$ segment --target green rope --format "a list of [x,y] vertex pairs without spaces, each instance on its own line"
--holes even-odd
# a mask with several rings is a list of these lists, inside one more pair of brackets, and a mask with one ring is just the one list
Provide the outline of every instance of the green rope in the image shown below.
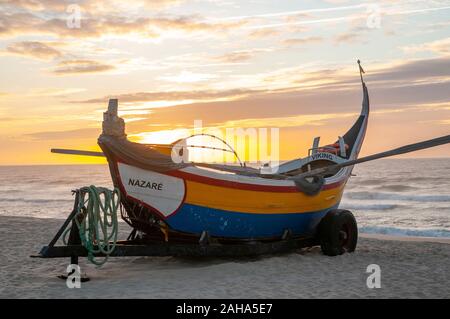
[[[79,189],[79,198],[77,210],[73,220],[77,224],[82,245],[88,250],[88,260],[97,266],[101,266],[108,260],[108,256],[114,251],[116,245],[118,232],[118,223],[117,214],[120,204],[120,191],[116,188],[112,191],[103,187],[96,187],[93,185]],[[97,260],[94,255],[99,253],[105,256],[102,260]],[[70,230],[70,226],[65,232],[63,238],[64,244],[67,244],[66,235]]]

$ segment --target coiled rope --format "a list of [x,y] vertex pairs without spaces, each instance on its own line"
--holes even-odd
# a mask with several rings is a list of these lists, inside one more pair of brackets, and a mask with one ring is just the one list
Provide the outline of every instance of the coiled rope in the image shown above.
[[[77,224],[82,245],[88,250],[88,260],[92,263],[98,266],[102,265],[107,261],[109,256],[114,250],[116,245],[118,233],[118,221],[117,214],[120,204],[120,192],[116,187],[113,191],[103,187],[96,187],[92,185],[88,187],[79,188],[79,198],[77,210],[73,220]],[[65,232],[63,238],[64,244],[67,245],[66,235],[70,232],[70,226]],[[95,255],[100,253],[105,256],[100,260],[96,259]]]

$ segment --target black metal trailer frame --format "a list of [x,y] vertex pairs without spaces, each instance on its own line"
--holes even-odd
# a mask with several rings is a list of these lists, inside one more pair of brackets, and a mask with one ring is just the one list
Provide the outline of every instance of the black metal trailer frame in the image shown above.
[[[135,237],[132,232],[127,240],[121,240],[116,242],[115,250],[108,257],[156,256],[223,257],[240,257],[245,256],[250,257],[263,255],[289,252],[296,249],[314,246],[319,244],[317,240],[313,238],[293,237],[290,230],[286,230],[281,238],[277,240],[265,242],[257,241],[248,241],[241,243],[221,243],[210,238],[207,232],[203,232],[199,239],[198,243],[176,243],[147,240]],[[79,190],[74,190],[75,198],[74,208],[63,224],[48,245],[44,246],[38,254],[30,257],[39,258],[71,258],[71,264],[78,264],[78,258],[88,256],[88,251],[81,243],[78,227],[74,219],[78,211],[78,204],[80,196]],[[71,227],[67,245],[55,245],[71,222]],[[99,253],[94,256],[105,256]]]

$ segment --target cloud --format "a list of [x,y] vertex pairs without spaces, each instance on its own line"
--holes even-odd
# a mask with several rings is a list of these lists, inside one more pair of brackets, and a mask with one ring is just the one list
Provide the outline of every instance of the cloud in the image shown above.
[[59,1],[51,0],[3,0],[1,5],[6,7],[11,10],[12,9],[24,11],[24,10],[33,12],[50,11],[65,11],[67,7],[71,4],[86,5],[90,2],[94,2],[94,0],[57,0]]
[[435,53],[439,55],[450,55],[450,37],[438,40],[417,45],[415,45],[403,47],[403,50],[407,53],[412,53],[423,52],[427,51]]
[[356,117],[359,113],[328,113],[326,114],[317,114],[299,115],[280,117],[256,118],[248,118],[232,121],[234,120],[227,121],[220,123],[215,124],[216,127],[243,127],[248,128],[271,127],[295,127],[308,125],[315,126],[325,125],[327,121],[343,118],[352,117]]
[[15,55],[23,56],[37,59],[48,60],[58,58],[62,56],[62,52],[56,49],[47,43],[35,41],[23,41],[21,42],[16,42],[11,44],[6,48],[5,53]]
[[335,44],[352,43],[356,42],[360,40],[362,35],[359,33],[342,33],[334,38],[334,40]]
[[38,25],[41,21],[41,19],[29,13],[13,13],[3,12],[0,16],[0,37],[13,36],[23,33],[32,32],[33,27]]
[[[298,115],[279,117],[251,118],[244,118],[236,120],[223,121],[212,123],[207,126],[202,126],[202,132],[208,132],[230,128],[246,128],[294,128],[310,126],[322,126],[331,121],[342,119],[358,117],[358,113],[329,113],[327,114],[320,114]],[[158,131],[151,131],[135,133],[128,136],[141,143],[170,143],[181,138],[188,136],[195,133],[193,129],[181,128],[177,129],[173,129],[173,125],[168,124],[166,129],[158,128]]]
[[251,38],[255,38],[253,39],[272,37],[277,36],[281,34],[281,31],[279,30],[267,28],[268,29],[263,29],[255,30],[249,33],[248,36]]
[[165,36],[172,36],[170,32],[201,33],[206,36],[216,35],[220,35],[230,30],[241,26],[244,22],[235,21],[227,22],[206,22],[197,16],[165,16],[143,17],[132,17],[113,14],[96,15],[91,12],[92,16],[82,16],[80,24],[80,28],[72,28],[68,27],[66,19],[69,15],[65,13],[56,13],[52,18],[44,18],[33,13],[27,12],[21,12],[19,13],[8,13],[0,15],[0,37],[11,37],[23,35],[50,35],[62,38],[79,38],[77,39],[99,38],[103,36],[120,37],[132,35],[147,39],[150,38],[159,38]]
[[[131,104],[161,101],[168,101],[165,106],[177,105],[177,101],[185,101],[180,104],[188,104],[196,102],[215,101],[227,101],[241,99],[251,96],[255,97],[265,94],[265,100],[270,100],[272,96],[281,95],[285,96],[301,94],[314,96],[316,90],[333,95],[337,91],[350,93],[360,88],[357,70],[357,66],[338,69],[325,69],[314,71],[307,71],[301,67],[296,67],[279,70],[265,74],[257,74],[247,80],[248,88],[241,88],[237,78],[233,79],[236,88],[221,90],[208,89],[189,91],[166,91],[140,92],[123,94],[72,102],[81,103],[104,103],[110,98],[118,98],[122,102]],[[445,87],[450,80],[450,57],[446,58],[440,58],[415,60],[406,62],[398,61],[387,64],[375,65],[368,64],[364,66],[367,72],[365,76],[366,81],[372,89],[383,90],[383,94],[394,102],[403,102],[407,100],[410,104],[413,96],[421,103],[438,99],[448,98]],[[310,104],[316,107],[324,101],[320,100]],[[397,92],[403,92],[401,97]]]
[[443,120],[437,121],[438,124],[443,125],[450,125],[450,119],[445,119],[447,120]]
[[435,22],[428,24],[425,25],[426,28],[433,31],[437,30],[441,30],[442,28],[446,28],[450,26],[450,21],[446,21],[442,22]]
[[325,0],[325,2],[333,4],[343,4],[351,2],[350,0]]
[[221,55],[213,57],[212,60],[222,63],[236,63],[243,62],[247,61],[251,59],[256,55],[263,52],[269,52],[273,50],[271,49],[251,49],[247,50],[241,50],[235,51]]
[[367,74],[367,79],[370,81],[399,81],[407,84],[412,81],[429,80],[433,78],[450,78],[450,56],[446,57],[414,60],[387,65],[382,66]]
[[217,76],[213,74],[199,73],[195,73],[187,71],[182,71],[181,73],[173,75],[159,76],[161,77],[157,78],[168,82],[183,83],[192,83],[203,82],[211,80],[217,77]]
[[82,88],[37,88],[30,90],[29,96],[43,96],[48,97],[61,96],[65,96],[86,91],[86,89]]
[[312,36],[313,37],[299,38],[293,38],[285,39],[281,42],[285,45],[290,47],[293,46],[303,45],[307,44],[316,43],[323,41],[323,39],[322,37]]
[[100,128],[85,128],[83,129],[79,129],[63,131],[49,131],[39,132],[24,134],[25,137],[29,137],[35,140],[52,140],[75,139],[86,139],[91,138],[95,139],[99,134],[101,130]]
[[112,5],[122,5],[124,9],[132,6],[136,8],[142,8],[154,10],[160,10],[179,5],[187,0],[129,0],[125,3],[121,0],[91,0],[89,1],[95,4],[96,2],[98,7],[100,3],[102,7],[109,7]]
[[[339,33],[335,35],[332,39],[335,45],[344,44],[352,44],[363,41],[369,39],[372,35],[373,29],[368,28],[366,24],[366,16],[359,14],[355,14],[355,17],[350,24],[350,28],[344,32]],[[385,33],[390,33],[386,26],[384,26],[385,35],[388,35]]]
[[[151,115],[133,123],[127,126],[130,132],[142,132],[144,127],[152,124],[171,123],[170,128],[180,125],[184,127],[192,125],[193,121],[200,118],[207,125],[222,123],[226,120],[233,121],[244,119],[255,119],[255,113],[263,126],[277,122],[277,118],[290,117],[279,124],[287,127],[294,126],[295,121],[305,120],[309,118],[296,118],[300,115],[319,114],[353,114],[359,111],[361,103],[361,87],[356,66],[346,68],[328,69],[307,72],[300,67],[287,69],[278,73],[279,79],[274,79],[265,86],[254,85],[252,89],[239,88],[224,90],[211,90],[155,92],[143,92],[114,95],[119,101],[121,110],[151,110]],[[406,62],[398,61],[381,65],[366,63],[365,79],[370,91],[372,111],[379,116],[388,112],[398,113],[402,110],[419,111],[418,106],[433,105],[443,110],[442,104],[450,99],[448,88],[450,84],[450,59],[439,59],[425,59]],[[76,102],[80,103],[105,103],[110,96]],[[154,101],[166,101],[162,108],[153,107]],[[308,125],[319,125],[322,120],[315,117]],[[263,81],[265,76],[258,75],[259,80]],[[431,81],[421,81],[424,79],[434,79]],[[251,125],[242,121],[241,125]]]
[[420,104],[416,107],[419,109],[429,110],[440,111],[444,110],[446,111],[450,111],[450,101],[447,101],[445,102],[426,103]]
[[52,71],[54,74],[61,75],[87,74],[90,73],[100,73],[110,71],[116,68],[115,66],[96,61],[90,60],[66,60],[58,63],[56,67]]
[[80,101],[73,101],[77,103],[103,103],[107,101],[111,98],[118,98],[120,102],[129,103],[159,101],[167,101],[190,100],[196,101],[218,99],[228,99],[246,96],[253,94],[263,93],[263,90],[231,89],[233,90],[228,90],[216,91],[212,90],[190,91],[177,91],[155,92],[141,92],[117,95]]
[[56,11],[65,11],[69,5],[76,4],[86,11],[105,12],[110,12],[132,7],[135,8],[144,8],[156,10],[160,10],[172,6],[181,4],[185,0],[129,0],[125,3],[120,0],[41,0],[2,0],[3,5],[19,9],[24,9],[37,12],[42,11],[47,11],[51,10]]

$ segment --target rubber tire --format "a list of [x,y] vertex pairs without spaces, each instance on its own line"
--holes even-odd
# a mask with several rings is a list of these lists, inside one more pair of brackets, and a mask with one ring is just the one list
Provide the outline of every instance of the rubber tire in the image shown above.
[[353,214],[347,210],[336,209],[328,212],[326,216],[321,221],[319,225],[319,239],[322,252],[328,256],[335,256],[343,254],[345,252],[354,252],[357,245],[358,233],[357,224]]

